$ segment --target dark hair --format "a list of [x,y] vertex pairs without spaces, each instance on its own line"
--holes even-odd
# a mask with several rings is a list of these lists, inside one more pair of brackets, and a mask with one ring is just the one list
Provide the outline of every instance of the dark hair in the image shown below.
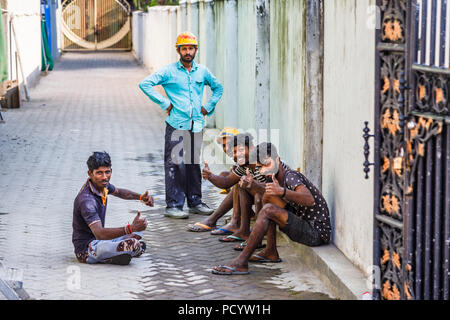
[[111,167],[111,160],[109,154],[105,152],[94,152],[89,158],[87,161],[87,164],[89,171],[93,172],[94,170],[99,168],[100,167]]
[[250,158],[252,159],[256,159],[257,162],[264,165],[267,163],[267,159],[270,158],[274,160],[279,157],[277,150],[274,144],[273,144],[269,142],[264,142],[260,144],[251,152]]
[[253,146],[253,136],[249,133],[241,133],[233,137],[231,138],[233,139],[228,140],[227,145],[228,148],[231,149],[238,146],[244,146],[248,148],[252,146]]

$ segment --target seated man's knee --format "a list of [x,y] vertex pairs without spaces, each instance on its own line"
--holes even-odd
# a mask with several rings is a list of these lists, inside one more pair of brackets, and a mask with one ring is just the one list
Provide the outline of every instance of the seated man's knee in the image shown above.
[[129,251],[136,252],[140,250],[141,249],[141,245],[139,241],[137,239],[133,238],[128,238],[130,239],[122,240],[117,247],[117,251],[119,252],[122,251]]
[[274,216],[279,208],[272,204],[268,203],[264,205],[259,213],[259,216],[272,220]]

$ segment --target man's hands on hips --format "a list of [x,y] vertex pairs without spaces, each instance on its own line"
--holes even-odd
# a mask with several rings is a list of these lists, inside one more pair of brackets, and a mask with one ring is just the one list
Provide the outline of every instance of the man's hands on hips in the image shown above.
[[170,115],[172,108],[173,110],[173,106],[171,103],[170,106],[166,109],[166,113],[169,115]]
[[[173,106],[171,103],[170,105],[166,110],[167,115],[171,116],[170,115],[170,112],[172,112]],[[208,111],[206,111],[206,110],[203,106],[201,110],[201,111],[204,116],[208,115]]]
[[[166,113],[169,115],[170,115],[172,108],[173,110],[173,106],[171,103],[170,106],[166,109]],[[205,116],[209,113],[208,112],[202,105],[201,109],[201,113]]]

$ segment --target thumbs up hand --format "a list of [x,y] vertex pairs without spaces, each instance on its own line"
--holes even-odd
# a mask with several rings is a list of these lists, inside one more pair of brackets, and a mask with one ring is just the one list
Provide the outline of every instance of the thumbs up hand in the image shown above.
[[139,210],[138,212],[132,223],[131,227],[133,232],[136,231],[141,231],[145,230],[147,226],[147,222],[145,218],[141,218],[141,213]]
[[150,195],[149,194],[148,190],[146,190],[146,192],[140,196],[140,201],[141,201],[148,206],[154,207],[154,200],[152,196]]
[[205,166],[202,171],[202,175],[203,179],[208,180],[209,180],[210,176],[212,173],[209,167],[209,166],[205,160],[204,162]]
[[280,185],[275,175],[276,174],[272,174],[272,182],[274,185],[279,187]]
[[240,181],[239,184],[241,188],[250,189],[252,188],[254,179],[250,172],[249,168],[247,168],[246,171],[246,175],[244,175],[242,176]]
[[280,185],[274,174],[272,176],[272,182],[266,184],[265,194],[269,196],[282,196],[284,193],[284,188],[280,186]]

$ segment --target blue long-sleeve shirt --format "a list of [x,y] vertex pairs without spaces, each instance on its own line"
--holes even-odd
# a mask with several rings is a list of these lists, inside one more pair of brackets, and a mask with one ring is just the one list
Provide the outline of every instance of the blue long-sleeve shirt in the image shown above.
[[[191,72],[187,71],[179,60],[178,62],[168,65],[144,79],[139,85],[140,89],[155,103],[165,111],[172,103],[173,107],[170,114],[166,119],[166,122],[173,127],[180,130],[189,130],[192,128],[193,133],[202,131],[205,125],[204,117],[201,112],[204,87],[205,84],[211,87],[212,92],[212,96],[204,107],[208,113],[208,116],[212,115],[216,105],[222,96],[223,92],[223,87],[213,74],[204,66],[193,62]],[[168,98],[156,91],[153,86],[162,85]]]

